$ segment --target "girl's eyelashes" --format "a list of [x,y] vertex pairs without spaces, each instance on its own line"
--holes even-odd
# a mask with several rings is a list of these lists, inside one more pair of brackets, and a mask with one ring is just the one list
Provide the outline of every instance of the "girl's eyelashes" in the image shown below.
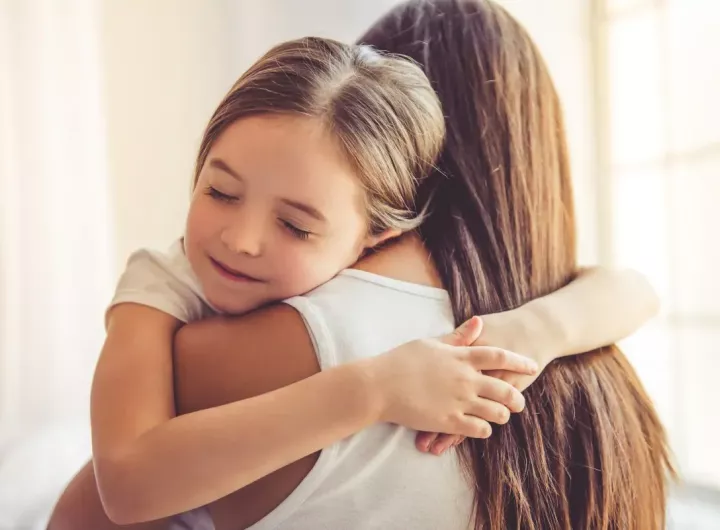
[[311,234],[309,231],[303,230],[284,220],[281,220],[281,222],[286,229],[295,237],[301,240],[307,240]]
[[205,194],[215,199],[223,202],[230,203],[237,201],[238,197],[226,194],[220,191],[212,186],[207,186],[205,190]]
[[[205,189],[205,194],[216,200],[226,203],[233,203],[237,201],[239,197],[227,194],[220,191],[215,187],[208,185]],[[301,240],[307,240],[312,233],[312,232],[298,228],[298,227],[287,221],[280,219],[282,226],[294,237]]]

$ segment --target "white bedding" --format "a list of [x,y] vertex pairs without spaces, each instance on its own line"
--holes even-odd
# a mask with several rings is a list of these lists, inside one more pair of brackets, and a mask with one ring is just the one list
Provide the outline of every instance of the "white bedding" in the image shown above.
[[0,431],[0,530],[44,530],[55,502],[66,485],[72,477],[89,458],[91,453],[90,434],[88,426],[78,422],[59,425],[53,425],[10,436]]

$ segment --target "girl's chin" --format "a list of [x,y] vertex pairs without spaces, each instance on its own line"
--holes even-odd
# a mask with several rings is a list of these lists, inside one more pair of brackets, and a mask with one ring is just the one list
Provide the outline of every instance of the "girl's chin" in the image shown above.
[[216,312],[227,315],[238,316],[253,311],[266,303],[253,300],[243,299],[239,296],[229,300],[227,296],[219,297],[208,296],[207,300],[209,304]]

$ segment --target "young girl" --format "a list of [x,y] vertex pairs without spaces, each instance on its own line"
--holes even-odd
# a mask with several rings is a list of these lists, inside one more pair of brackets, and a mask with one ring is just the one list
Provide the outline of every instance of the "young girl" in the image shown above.
[[[201,146],[185,234],[167,253],[140,251],[131,256],[106,317],[107,337],[95,375],[92,394],[92,431],[95,472],[105,511],[114,522],[125,524],[168,516],[212,502],[278,468],[377,421],[398,423],[417,429],[487,437],[488,421],[503,422],[523,408],[523,396],[506,382],[481,374],[484,369],[505,369],[531,375],[537,369],[532,361],[518,355],[482,347],[450,349],[439,342],[419,342],[345,369],[330,370],[286,389],[291,412],[265,396],[175,418],[172,379],[172,342],[180,325],[217,313],[238,314],[314,289],[353,263],[368,250],[419,225],[421,219],[413,214],[415,185],[430,169],[443,141],[444,121],[436,96],[421,70],[407,61],[378,54],[367,47],[356,47],[309,37],[273,48],[240,78],[213,115]],[[477,322],[471,321],[454,344],[468,345],[478,336]],[[317,425],[334,425],[323,433],[301,437],[297,431],[320,431]]]

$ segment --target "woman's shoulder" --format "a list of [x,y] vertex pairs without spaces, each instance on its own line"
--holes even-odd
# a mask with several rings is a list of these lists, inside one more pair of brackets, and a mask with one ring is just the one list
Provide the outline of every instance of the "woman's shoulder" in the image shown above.
[[383,248],[368,255],[353,266],[353,270],[358,270],[396,280],[426,286],[441,288],[442,283],[431,257],[417,235],[413,233],[404,235]]
[[311,293],[286,300],[286,304],[291,306],[300,314],[311,337],[316,355],[323,370],[350,361],[373,356],[415,339],[439,335],[452,330],[454,322],[448,292],[438,288],[395,279],[361,270],[348,269]]

